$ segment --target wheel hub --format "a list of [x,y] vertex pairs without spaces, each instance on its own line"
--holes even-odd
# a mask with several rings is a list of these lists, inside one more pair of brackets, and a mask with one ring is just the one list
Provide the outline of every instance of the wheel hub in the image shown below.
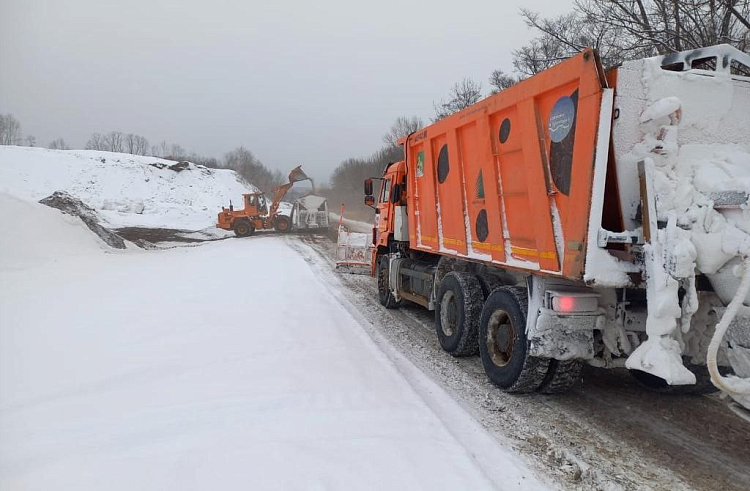
[[446,337],[450,337],[456,332],[457,318],[458,317],[456,297],[452,291],[447,291],[444,295],[441,302],[441,328]]
[[510,316],[505,310],[496,310],[489,318],[486,343],[487,350],[493,362],[496,366],[504,366],[508,364],[512,358],[513,354],[513,349],[516,338],[516,332]]

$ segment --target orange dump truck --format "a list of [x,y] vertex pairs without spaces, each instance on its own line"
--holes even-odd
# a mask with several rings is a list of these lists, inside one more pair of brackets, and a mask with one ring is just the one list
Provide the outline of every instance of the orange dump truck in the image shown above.
[[[376,207],[374,271],[377,277],[380,302],[389,309],[407,300],[435,311],[436,332],[443,349],[456,356],[480,354],[487,375],[498,387],[511,392],[560,392],[574,384],[584,363],[602,367],[629,366],[640,381],[655,388],[678,386],[704,391],[712,364],[740,374],[744,348],[750,348],[750,339],[743,338],[745,311],[724,316],[736,343],[723,334],[712,362],[708,346],[727,307],[742,291],[736,267],[750,252],[738,249],[724,254],[722,264],[705,264],[725,237],[699,221],[710,217],[743,234],[750,230],[743,213],[750,186],[732,177],[703,188],[696,176],[731,162],[734,172],[750,174],[750,119],[750,57],[727,45],[637,61],[604,71],[596,52],[590,49],[400,140],[405,159],[386,167],[377,197],[370,179],[365,182],[365,202]],[[714,366],[714,383],[742,402],[741,377],[722,377]],[[722,291],[713,286],[725,279]]]

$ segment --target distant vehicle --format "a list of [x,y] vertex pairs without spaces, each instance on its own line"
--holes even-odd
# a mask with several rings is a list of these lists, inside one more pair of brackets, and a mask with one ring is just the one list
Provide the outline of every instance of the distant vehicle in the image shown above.
[[325,234],[329,227],[329,215],[327,201],[324,197],[309,194],[305,196],[293,201],[292,218],[293,230],[315,230]]
[[279,204],[294,183],[311,179],[302,171],[301,166],[296,166],[288,176],[289,182],[272,190],[273,198],[269,209],[266,197],[260,192],[243,194],[244,208],[236,211],[231,203],[228,209],[223,207],[218,217],[216,226],[221,229],[233,230],[238,237],[246,237],[252,235],[256,230],[273,229],[279,232],[289,232],[292,228],[292,218],[278,212]]
[[[596,50],[590,49],[400,140],[405,158],[386,167],[376,199],[371,178],[365,181],[365,203],[376,208],[373,265],[381,304],[392,309],[407,300],[435,311],[435,329],[442,348],[457,357],[479,353],[488,378],[504,391],[553,393],[568,390],[578,378],[582,365],[630,368],[639,381],[657,390],[705,390],[708,379],[745,407],[750,403],[750,307],[750,294],[750,248],[747,189],[738,177],[750,174],[750,56],[726,45],[627,62],[605,73]],[[726,377],[719,373],[718,364],[737,376]]]

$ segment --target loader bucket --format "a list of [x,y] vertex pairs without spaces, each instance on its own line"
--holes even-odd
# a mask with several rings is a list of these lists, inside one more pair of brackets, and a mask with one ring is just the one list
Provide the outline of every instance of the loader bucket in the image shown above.
[[301,181],[306,180],[310,180],[310,178],[302,171],[301,166],[297,166],[290,172],[289,177],[289,182],[292,183]]

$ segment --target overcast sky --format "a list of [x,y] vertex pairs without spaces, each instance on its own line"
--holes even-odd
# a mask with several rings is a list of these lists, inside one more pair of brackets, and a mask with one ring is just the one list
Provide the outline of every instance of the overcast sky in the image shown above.
[[446,96],[452,83],[467,75],[481,82],[487,93],[489,75],[494,68],[511,69],[511,52],[533,36],[517,13],[521,6],[553,15],[569,10],[573,0],[481,1],[477,0],[416,2],[383,0],[364,2],[354,0],[267,2],[248,0],[188,0],[168,2],[149,0],[72,0],[66,1],[0,0],[0,113],[12,113],[21,121],[23,134],[33,134],[42,146],[61,136],[73,147],[82,147],[92,132],[122,131],[145,135],[153,145],[163,139],[204,155],[219,157],[229,150],[243,144],[270,167],[285,171],[301,163],[316,179],[327,179],[332,169],[347,157],[369,155],[381,146],[381,138],[396,117],[418,115],[427,122],[434,113],[432,103]]

